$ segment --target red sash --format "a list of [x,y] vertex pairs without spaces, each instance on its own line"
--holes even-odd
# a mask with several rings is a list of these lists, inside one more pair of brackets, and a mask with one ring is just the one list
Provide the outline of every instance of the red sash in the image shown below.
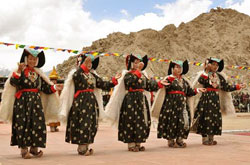
[[36,89],[23,89],[18,91],[15,95],[15,96],[18,100],[21,96],[23,92],[33,92],[37,93],[39,90],[35,88]]
[[86,89],[84,90],[79,90],[75,93],[74,98],[77,98],[80,93],[87,92],[94,92],[94,89]]

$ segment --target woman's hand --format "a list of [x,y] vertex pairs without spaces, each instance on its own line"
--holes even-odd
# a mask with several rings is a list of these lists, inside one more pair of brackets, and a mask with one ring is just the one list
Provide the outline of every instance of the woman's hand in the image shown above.
[[199,91],[203,93],[207,91],[207,89],[205,88],[198,88]]
[[64,85],[62,84],[55,84],[56,86],[56,90],[61,91],[62,90]]
[[120,77],[121,79],[122,74],[121,73],[117,73],[115,76],[115,78],[117,81]]
[[245,83],[241,83],[243,84],[240,84],[240,88],[242,89],[246,88],[246,84]]
[[160,81],[162,85],[167,86],[171,84],[166,80],[162,80]]
[[23,69],[24,71],[25,65],[26,67],[25,63],[18,63],[18,68],[17,73],[19,73],[20,74]]

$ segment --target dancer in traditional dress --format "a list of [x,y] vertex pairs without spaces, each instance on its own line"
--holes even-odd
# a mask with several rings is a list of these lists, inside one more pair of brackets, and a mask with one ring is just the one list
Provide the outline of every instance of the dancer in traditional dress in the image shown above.
[[118,123],[118,140],[128,144],[128,150],[133,152],[144,151],[145,147],[140,145],[145,142],[149,135],[150,131],[151,120],[150,115],[150,93],[145,91],[157,91],[158,89],[163,87],[164,82],[157,82],[153,80],[148,79],[145,73],[141,72],[147,67],[148,59],[146,55],[142,58],[138,55],[131,55],[133,54],[127,56],[126,60],[127,70],[123,72],[122,77],[119,81],[118,85],[116,86],[108,104],[105,111],[109,119],[114,125]]
[[97,132],[99,121],[98,123],[98,119],[103,118],[104,111],[103,110],[103,102],[101,93],[101,89],[105,90],[109,90],[117,84],[117,79],[121,76],[118,74],[112,78],[112,81],[104,81],[96,74],[95,70],[99,63],[99,57],[95,58],[90,54],[79,54],[78,57],[78,64],[79,66],[77,70],[72,70],[69,74],[64,86],[63,90],[61,94],[61,116],[67,119],[66,138],[66,142],[79,145],[77,150],[79,154],[87,156],[93,154],[93,149],[89,149],[89,145],[93,143]]
[[[11,146],[17,145],[21,150],[21,154],[24,159],[28,159],[31,158],[31,154],[37,157],[41,157],[43,154],[42,150],[38,151],[38,147],[45,148],[46,146],[46,126],[45,121],[55,121],[57,120],[59,105],[59,100],[55,93],[56,89],[60,89],[63,87],[60,85],[54,85],[48,78],[40,69],[45,63],[45,56],[43,52],[39,52],[35,50],[28,49],[24,49],[20,62],[18,65],[18,69],[14,71],[5,84],[5,88],[3,93],[1,106],[0,111],[0,116],[3,120],[12,122]],[[30,150],[27,148],[30,147]]]
[[[57,84],[57,80],[59,79],[59,76],[54,66],[53,69],[50,74],[49,77],[50,80],[55,84]],[[59,128],[58,127],[60,126],[60,122],[59,121],[57,122],[52,122],[47,125],[50,126],[50,131],[53,132],[59,132]],[[61,92],[61,91],[57,91],[58,93],[59,96]]]
[[199,92],[204,92],[205,90],[204,88],[192,89],[190,84],[188,80],[184,78],[183,74],[184,75],[189,71],[189,67],[187,59],[185,62],[179,61],[171,61],[168,71],[168,75],[165,79],[170,83],[163,89],[159,90],[156,96],[156,99],[154,103],[152,111],[153,111],[153,117],[159,118],[159,121],[157,135],[158,138],[163,138],[168,140],[168,146],[178,148],[186,148],[186,143],[182,140],[187,138],[189,133],[190,123],[190,112],[187,100],[187,98],[195,95]]
[[221,72],[224,67],[224,61],[216,58],[210,58],[206,59],[205,66],[205,70],[199,73],[194,83],[195,84],[197,83],[206,88],[207,92],[203,93],[200,98],[195,112],[194,119],[194,127],[197,128],[196,133],[202,135],[202,145],[215,145],[218,143],[214,139],[214,135],[221,135],[222,131],[222,115],[221,111],[226,114],[234,113],[234,107],[232,102],[231,91],[239,90],[246,87],[246,84],[229,85],[226,80],[226,76]]

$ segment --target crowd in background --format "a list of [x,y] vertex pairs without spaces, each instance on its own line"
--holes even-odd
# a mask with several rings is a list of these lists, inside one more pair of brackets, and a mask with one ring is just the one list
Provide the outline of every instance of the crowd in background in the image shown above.
[[235,91],[237,92],[232,92],[233,103],[235,107],[236,112],[250,112],[250,94],[246,92],[239,92]]

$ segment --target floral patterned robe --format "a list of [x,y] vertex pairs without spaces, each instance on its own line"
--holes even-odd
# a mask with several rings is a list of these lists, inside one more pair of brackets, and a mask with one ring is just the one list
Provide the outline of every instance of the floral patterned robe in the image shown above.
[[[229,92],[236,90],[237,90],[237,86],[233,85],[229,85],[226,81],[223,76],[216,72],[214,77],[203,74],[202,74],[198,80],[198,81],[204,88],[211,89],[216,89],[214,90],[208,91],[204,93],[202,93],[202,95],[198,104],[197,109],[195,113],[195,119],[198,119],[197,133],[203,135],[221,135],[222,129],[222,117],[220,109],[219,89],[224,91]],[[212,86],[212,84],[217,84],[217,87]]]
[[[158,138],[163,138],[169,140],[178,138],[182,138],[187,139],[189,133],[190,119],[190,113],[189,108],[187,104],[187,97],[194,96],[197,92],[191,88],[189,84],[184,78],[178,79],[172,76],[168,76],[166,80],[171,84],[169,86],[165,86],[166,92],[165,98],[160,112],[158,128],[157,135]],[[182,94],[173,92],[178,91],[182,92]],[[185,122],[189,123],[187,124],[189,125],[185,126]],[[189,121],[185,121],[186,118]]]
[[[39,92],[26,91],[21,93],[16,92],[16,98],[14,104],[13,113],[12,126],[11,145],[13,146],[18,145],[18,147],[39,147],[46,148],[46,129],[44,113],[42,104],[40,94]],[[15,87],[18,91],[26,89],[36,89],[45,93],[50,94],[56,92],[53,86],[49,84],[32,69],[26,68],[21,74],[20,76],[14,72],[10,80],[10,84]]]
[[[66,133],[66,137],[65,141],[70,142],[74,144],[90,144],[94,142],[94,139],[97,132],[98,124],[99,112],[99,108],[97,100],[93,92],[94,88],[100,88],[104,90],[108,90],[116,85],[115,84],[114,81],[104,81],[95,74],[93,73],[87,73],[80,67],[73,75],[73,79],[75,87],[75,96],[68,116],[67,123]],[[78,90],[83,90],[86,92],[81,92],[77,94]]]
[[[141,90],[154,91],[158,90],[158,84],[156,81],[152,81],[142,76],[140,72],[136,71],[137,72],[131,72],[126,73],[124,78],[125,88],[127,92],[124,98],[120,112],[120,115],[118,129],[118,140],[126,143],[130,143],[134,142],[139,143],[145,142],[149,135],[150,131],[151,120],[150,117],[149,104],[145,96]],[[139,81],[140,78],[141,84]]]

